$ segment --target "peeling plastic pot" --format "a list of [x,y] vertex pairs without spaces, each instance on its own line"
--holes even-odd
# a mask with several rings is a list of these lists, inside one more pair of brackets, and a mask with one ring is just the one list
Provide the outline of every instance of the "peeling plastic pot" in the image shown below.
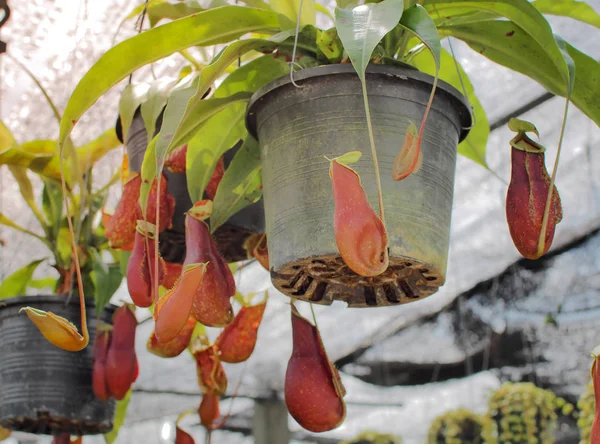
[[[228,263],[248,259],[247,254],[243,246],[245,240],[250,234],[264,232],[265,220],[263,199],[245,208],[233,216],[213,233],[219,251]],[[185,213],[193,206],[187,190],[186,174],[177,174],[164,169],[168,182],[168,191],[175,199],[175,209],[172,228],[161,232],[159,238],[159,246],[162,257],[168,262],[183,263],[185,256]],[[131,171],[140,171],[148,141],[147,132],[138,106],[127,134],[126,146],[129,159],[129,167]],[[224,154],[224,163],[226,169],[242,144],[238,143]],[[116,130],[119,139],[123,141],[120,119],[117,119]],[[163,113],[157,119],[155,135],[159,132],[162,123]]]
[[[58,315],[74,321],[80,332],[79,317],[80,310],[78,298],[72,298],[69,304],[65,295],[53,296],[19,296],[0,301],[0,426],[19,431],[38,434],[56,434],[64,432],[74,435],[108,433],[112,428],[116,403],[113,399],[103,402],[95,398],[92,387],[92,345],[95,339],[97,320],[94,301],[86,301],[90,339],[90,346],[79,352],[71,352],[60,349],[46,341],[37,328],[23,313],[19,314],[21,307],[32,305],[43,310],[51,311]],[[102,314],[101,320],[112,325],[112,315],[116,307],[109,305]]]
[[382,275],[367,278],[357,275],[345,265],[337,250],[333,228],[334,205],[327,157],[332,158],[353,150],[363,152],[362,160],[351,166],[359,173],[371,206],[377,209],[377,192],[360,81],[350,64],[305,69],[295,73],[294,79],[302,88],[293,87],[288,76],[273,81],[255,93],[248,104],[246,119],[247,129],[260,142],[267,233],[271,278],[276,288],[290,297],[321,304],[330,304],[335,300],[342,300],[355,307],[366,307],[396,305],[421,299],[434,293],[445,283],[457,149],[458,143],[467,136],[471,121],[468,102],[457,90],[440,81],[426,127],[422,146],[423,164],[421,170],[398,183],[392,179],[392,164],[402,144],[410,121],[420,125],[434,78],[410,68],[375,65],[367,68],[367,87],[382,180],[384,203],[389,240],[390,267]]

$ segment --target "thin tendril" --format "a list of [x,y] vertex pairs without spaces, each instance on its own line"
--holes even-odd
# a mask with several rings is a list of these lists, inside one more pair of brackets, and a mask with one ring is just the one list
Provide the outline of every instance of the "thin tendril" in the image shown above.
[[66,208],[66,216],[71,240],[76,274],[79,293],[80,305],[81,327],[83,338],[88,338],[87,328],[87,324],[85,303],[82,278],[77,248],[77,244],[74,231],[69,207],[67,197],[67,193],[64,169],[62,151],[62,147],[60,148],[59,162],[61,175],[61,183],[63,199],[63,202]]
[[293,49],[292,54],[292,61],[289,63],[290,67],[290,80],[293,85],[297,88],[301,88],[302,86],[295,83],[293,76],[294,70],[294,66],[300,66],[295,62],[300,26],[301,17],[303,2],[303,0],[300,0],[298,11],[295,34]]
[[367,93],[366,86],[366,81],[361,79],[364,101],[368,132],[375,171],[375,176],[377,185],[378,195],[379,210],[380,214],[380,218],[384,226],[386,226],[385,222],[383,201],[381,181],[378,162],[372,126],[370,113]]
[[547,227],[554,189],[554,185],[561,152],[563,139],[565,130],[570,99],[567,97],[564,110],[563,119],[560,132],[556,157],[555,159],[549,187],[542,223],[540,235],[538,242],[538,254],[540,254],[544,251],[546,234]]

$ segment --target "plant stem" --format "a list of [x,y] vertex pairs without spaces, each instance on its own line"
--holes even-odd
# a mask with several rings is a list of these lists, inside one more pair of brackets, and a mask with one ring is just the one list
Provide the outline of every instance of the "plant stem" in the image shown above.
[[196,71],[200,71],[202,70],[204,66],[197,61],[189,52],[189,51],[184,49],[180,51],[180,53],[186,60],[190,62]]
[[540,236],[538,242],[538,254],[544,253],[545,245],[546,233],[549,216],[550,208],[552,204],[552,200],[556,175],[560,157],[566,124],[570,99],[567,97],[565,105],[562,123],[559,137],[559,141],[550,182],[541,228]]
[[375,175],[377,187],[380,218],[385,228],[384,208],[383,203],[381,180],[379,168],[371,119],[366,86],[366,81],[363,76],[361,80],[367,124],[372,157],[375,171]]

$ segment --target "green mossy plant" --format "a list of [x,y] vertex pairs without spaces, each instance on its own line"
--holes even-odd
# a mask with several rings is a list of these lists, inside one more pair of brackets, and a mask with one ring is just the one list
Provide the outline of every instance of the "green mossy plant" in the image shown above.
[[483,431],[486,418],[483,416],[465,409],[456,409],[458,410],[448,411],[435,418],[430,427],[428,433],[427,444],[483,444]]
[[595,404],[592,380],[590,381],[581,395],[577,403],[578,415],[577,425],[580,432],[580,444],[590,444],[590,434],[595,412]]
[[574,406],[548,390],[542,389],[531,383],[506,383],[493,393],[489,401],[488,418],[484,432],[484,437],[486,444],[494,444],[498,443],[509,444],[550,444],[554,442],[554,433],[559,412],[565,415],[571,414]]
[[347,441],[340,441],[340,444],[402,444],[402,440],[401,437],[388,434],[383,434],[373,431],[364,431],[355,437]]

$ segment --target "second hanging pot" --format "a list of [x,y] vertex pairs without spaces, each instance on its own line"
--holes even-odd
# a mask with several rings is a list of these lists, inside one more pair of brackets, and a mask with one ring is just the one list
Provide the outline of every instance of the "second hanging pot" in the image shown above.
[[444,282],[446,274],[457,145],[467,135],[471,122],[468,104],[462,95],[448,84],[440,81],[427,123],[422,146],[423,164],[418,172],[399,182],[392,180],[392,164],[402,145],[406,129],[411,121],[420,125],[433,83],[433,78],[414,69],[378,65],[367,68],[367,89],[382,180],[383,196],[389,242],[389,269],[377,277],[363,277],[350,270],[339,256],[333,228],[334,205],[328,159],[355,150],[363,152],[361,160],[352,166],[359,174],[371,206],[377,210],[377,190],[364,109],[361,82],[350,64],[324,66],[302,70],[295,74],[296,88],[287,76],[268,84],[253,95],[247,110],[247,127],[260,143],[268,245],[272,281],[276,288],[290,297],[328,305],[335,300],[346,301],[350,306],[368,307],[400,304],[420,299],[435,293]]
[[[244,247],[244,241],[254,233],[263,233],[265,224],[263,199],[244,208],[233,216],[213,233],[219,250],[227,262],[234,262],[248,259],[248,254]],[[160,233],[159,247],[162,257],[168,262],[183,263],[186,251],[185,246],[185,213],[193,206],[188,192],[186,174],[180,174],[174,173],[165,168],[165,173],[168,183],[168,190],[175,200],[175,209],[172,222],[172,227]],[[148,134],[140,110],[138,106],[128,131],[125,143],[129,160],[129,171],[140,172],[145,152],[148,145]],[[238,143],[223,155],[224,165],[226,169],[242,144]],[[117,119],[116,131],[118,136],[123,143],[120,119]],[[157,118],[155,136],[160,130],[162,123],[163,113]]]

